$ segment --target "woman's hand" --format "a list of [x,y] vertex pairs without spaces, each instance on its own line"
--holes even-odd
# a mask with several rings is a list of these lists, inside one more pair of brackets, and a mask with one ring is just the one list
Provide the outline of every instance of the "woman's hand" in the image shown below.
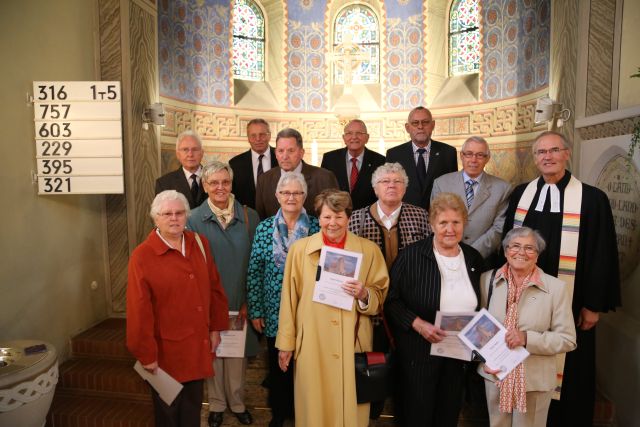
[[369,295],[364,285],[360,281],[353,279],[349,279],[342,284],[342,287],[345,292],[346,293],[363,302],[367,300]]
[[502,370],[499,369],[493,369],[489,368],[485,363],[483,366],[483,368],[484,372],[489,374],[496,375]]
[[509,329],[505,335],[505,342],[510,350],[520,346],[526,346],[526,341],[527,343],[526,336],[527,338],[526,332],[522,331],[518,331],[514,329]]
[[279,359],[278,361],[280,369],[284,372],[287,372],[291,358],[292,358],[292,351],[279,351]]
[[158,367],[158,363],[159,362],[155,361],[151,363],[146,365],[142,365],[143,369],[155,375],[157,371]]
[[253,328],[259,333],[263,333],[264,327],[265,327],[265,323],[263,318],[258,318],[250,320],[253,326]]
[[221,341],[220,335],[220,331],[211,331],[210,333],[211,349],[211,353],[215,353]]
[[441,341],[447,335],[445,331],[428,322],[416,316],[412,324],[413,329],[420,335],[425,339],[431,343],[437,343]]

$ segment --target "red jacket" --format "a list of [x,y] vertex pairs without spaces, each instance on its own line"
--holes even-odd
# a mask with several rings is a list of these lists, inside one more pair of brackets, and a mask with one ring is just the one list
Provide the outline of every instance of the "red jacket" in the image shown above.
[[184,231],[186,258],[179,251],[169,248],[153,230],[144,242],[135,249],[129,261],[127,295],[127,348],[144,365],[157,361],[159,366],[181,383],[213,376],[210,331],[220,331],[228,328],[228,303],[206,239],[201,236],[207,259],[206,263],[192,232]]

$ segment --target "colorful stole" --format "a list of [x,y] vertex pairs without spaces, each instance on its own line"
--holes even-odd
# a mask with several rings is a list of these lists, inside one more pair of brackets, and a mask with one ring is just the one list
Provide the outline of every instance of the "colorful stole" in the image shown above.
[[[580,216],[582,197],[582,183],[572,175],[568,184],[564,191],[563,215],[562,224],[559,267],[557,277],[568,285],[572,296],[574,286],[579,236]],[[525,218],[535,196],[538,178],[529,183],[519,201],[514,218],[514,228],[522,227]],[[557,384],[553,394],[554,399],[559,401],[563,374],[565,353],[556,356],[557,378]]]

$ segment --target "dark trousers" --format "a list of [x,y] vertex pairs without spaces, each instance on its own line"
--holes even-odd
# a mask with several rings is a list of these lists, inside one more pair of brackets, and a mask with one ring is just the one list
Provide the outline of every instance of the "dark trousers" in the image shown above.
[[269,388],[268,401],[272,411],[272,415],[274,419],[282,419],[293,418],[294,414],[294,403],[293,372],[294,364],[292,358],[286,373],[280,369],[278,362],[278,355],[279,351],[275,346],[275,337],[266,337],[267,341],[268,351],[269,375],[268,380]]
[[171,405],[167,405],[160,397],[156,391],[151,387],[152,398],[154,411],[155,427],[200,427],[200,417],[203,398],[203,386],[204,380],[195,380],[187,382],[181,384],[184,386]]
[[419,362],[401,361],[400,367],[403,387],[402,394],[402,413],[400,421],[400,425],[407,427],[456,427],[463,397],[465,366],[465,362],[454,359],[428,356],[427,360]]
[[595,398],[595,327],[588,331],[583,331],[576,327],[577,339],[577,349],[566,354],[560,402],[552,399],[548,415],[547,425],[551,427],[570,426],[588,427],[593,425]]

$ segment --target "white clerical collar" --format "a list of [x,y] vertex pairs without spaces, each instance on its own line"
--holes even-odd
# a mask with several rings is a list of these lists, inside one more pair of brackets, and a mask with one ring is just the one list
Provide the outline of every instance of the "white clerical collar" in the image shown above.
[[538,202],[534,210],[542,213],[545,202],[547,198],[547,193],[550,193],[551,201],[551,207],[550,212],[555,213],[561,213],[560,204],[560,192],[556,184],[549,184],[545,183],[542,188],[539,195]]

